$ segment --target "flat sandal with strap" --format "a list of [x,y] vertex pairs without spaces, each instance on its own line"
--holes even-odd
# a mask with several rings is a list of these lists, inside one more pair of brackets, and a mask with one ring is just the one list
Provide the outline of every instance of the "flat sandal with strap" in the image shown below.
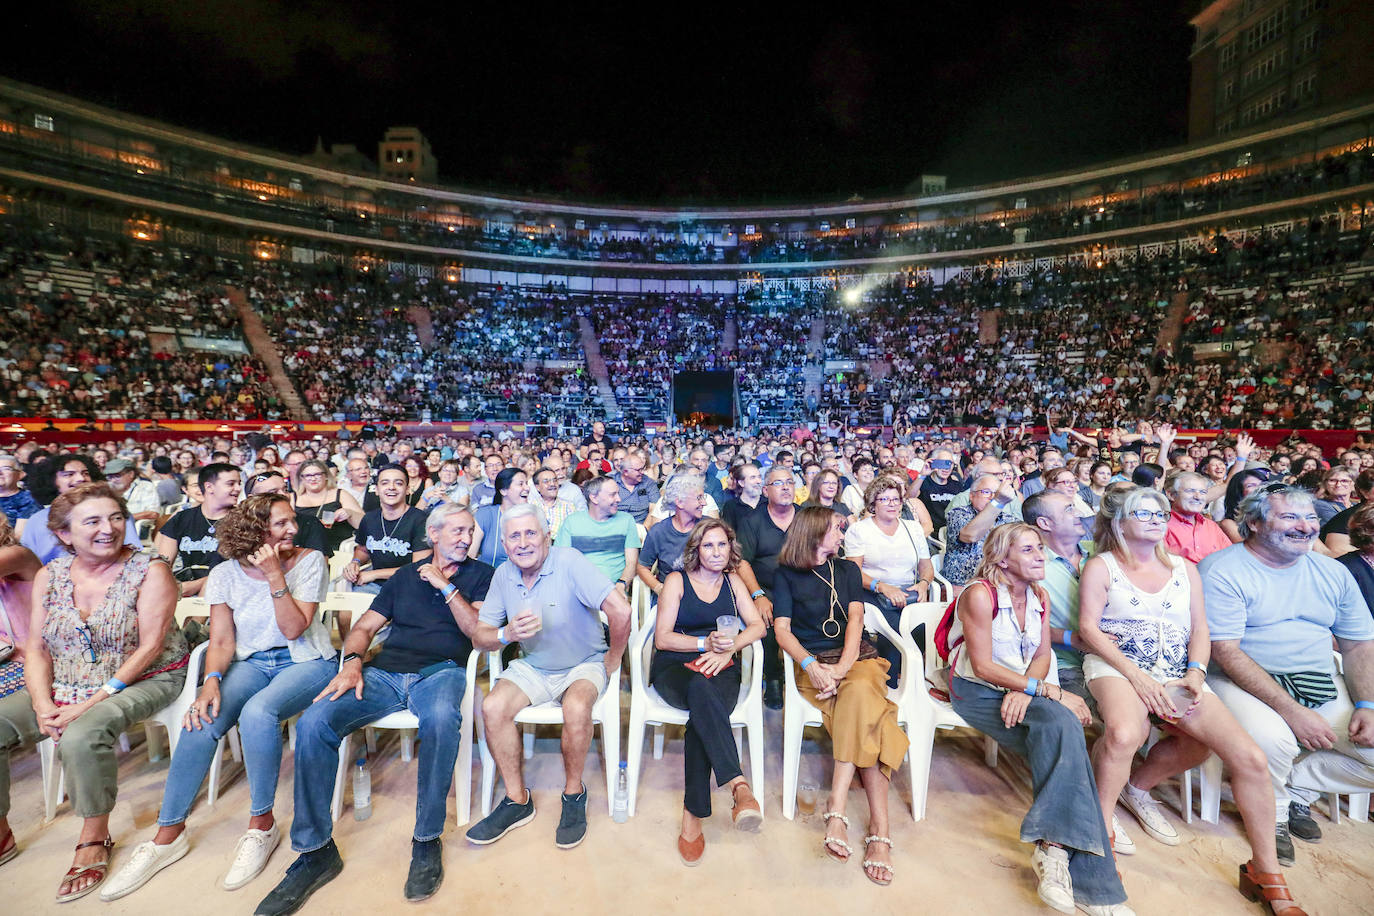
[[[891,884],[895,871],[893,864],[866,859],[861,863],[866,875],[872,882],[881,886],[887,886]],[[892,841],[889,837],[877,835],[864,836],[865,851],[872,843],[881,843],[887,845],[891,854],[894,848]],[[882,869],[889,874],[886,880],[878,879],[867,873],[870,868]]]
[[95,891],[107,876],[110,863],[110,851],[116,845],[109,835],[103,841],[93,841],[77,844],[75,848],[78,853],[81,849],[93,847],[105,847],[106,857],[103,861],[84,865],[73,865],[67,872],[62,881],[63,884],[69,884],[89,876],[97,877],[95,881],[82,889],[64,895],[60,894],[55,898],[57,903],[67,903],[81,898]]
[[[848,861],[852,854],[852,849],[845,838],[828,837],[823,837],[823,849],[828,857],[835,861],[843,863]],[[848,819],[845,815],[835,812],[824,812],[822,817],[828,831],[828,826],[830,819],[837,818],[843,823],[847,831],[850,825]],[[836,847],[843,849],[844,855],[840,857]]]
[[12,829],[5,844],[0,847],[0,865],[3,865],[17,856],[19,852],[16,838]]
[[1276,910],[1273,905],[1273,901],[1292,901],[1293,898],[1281,873],[1264,873],[1252,870],[1252,862],[1240,866],[1239,875],[1239,891],[1251,902],[1262,900],[1264,906],[1272,914],[1283,914],[1283,916],[1307,916],[1306,912],[1297,906],[1282,910]]

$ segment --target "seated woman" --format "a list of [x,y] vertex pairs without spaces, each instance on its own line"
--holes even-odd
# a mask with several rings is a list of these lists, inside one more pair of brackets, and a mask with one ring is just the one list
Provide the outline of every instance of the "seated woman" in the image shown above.
[[838,472],[831,469],[823,469],[815,475],[810,486],[810,496],[804,505],[817,506],[833,510],[844,518],[847,525],[853,511],[839,498],[841,488],[841,478]]
[[1352,573],[1369,608],[1374,614],[1374,501],[1361,505],[1351,516],[1348,525],[1348,536],[1352,550],[1335,558]]
[[470,502],[471,490],[461,479],[462,473],[461,461],[450,459],[441,462],[438,466],[436,481],[426,489],[418,507],[427,512],[442,503],[449,502],[466,505]]
[[1033,802],[1021,825],[1021,841],[1037,844],[1031,858],[1041,900],[1062,913],[1074,914],[1076,907],[1094,916],[1131,916],[1102,817],[1082,728],[1092,720],[1083,699],[1058,687],[1051,642],[1047,596],[1038,584],[1044,576],[1045,562],[1039,530],[1020,522],[998,526],[986,538],[981,562],[973,577],[986,585],[972,584],[960,595],[949,636],[952,663],[950,697],[955,711],[970,725],[1025,758],[1032,772]]
[[518,469],[507,467],[498,472],[494,482],[495,492],[491,503],[478,508],[474,511],[476,527],[470,552],[479,559],[495,568],[507,559],[503,543],[501,521],[504,511],[514,506],[528,502],[529,484],[527,475]]
[[136,847],[130,861],[114,876],[100,897],[111,901],[130,894],[190,850],[184,821],[210,769],[219,741],[232,726],[239,726],[251,801],[248,831],[239,841],[222,887],[233,891],[258,876],[281,836],[273,812],[282,752],[281,721],[306,709],[337,671],[335,655],[326,629],[315,616],[326,589],[327,568],[321,552],[291,546],[296,530],[295,512],[284,494],[251,495],[217,523],[219,551],[227,560],[212,569],[204,593],[211,607],[209,647],[205,654],[205,682],[186,717],[184,729],[170,766],[156,836]]
[[32,607],[32,593],[33,583],[42,566],[33,552],[22,546],[5,514],[0,512],[0,614],[0,625],[6,629],[0,636],[0,650],[9,645],[11,660],[21,661],[28,634],[29,615]]
[[[871,593],[869,599],[895,630],[899,627],[901,614],[908,602],[921,602],[928,599],[935,576],[925,536],[917,522],[900,518],[905,487],[902,479],[884,474],[871,482],[864,493],[864,516],[848,528],[844,541],[846,558],[859,567],[864,588]],[[900,675],[900,650],[885,638],[879,638],[878,645],[881,654],[889,662],[888,685],[896,688]]]
[[56,901],[67,902],[89,894],[106,878],[113,841],[109,833],[109,817],[117,795],[117,764],[113,747],[121,734],[174,701],[184,685],[187,650],[181,631],[173,626],[178,589],[166,562],[123,545],[128,509],[120,496],[103,481],[72,488],[53,500],[46,525],[67,551],[38,572],[33,584],[28,643],[24,652],[26,688],[0,700],[0,860],[14,856],[14,839],[7,821],[9,806],[9,755],[12,750],[50,737],[54,741],[74,810],[83,820],[74,863],[61,882]]
[[328,556],[332,556],[346,540],[354,536],[354,530],[364,515],[361,507],[351,494],[336,486],[332,468],[322,461],[311,459],[303,463],[297,472],[298,486],[295,496],[295,510],[298,516],[307,515],[318,520],[324,528]]
[[1239,543],[1245,539],[1240,534],[1235,512],[1243,499],[1255,490],[1260,488],[1269,478],[1269,471],[1261,469],[1248,469],[1234,474],[1227,483],[1223,504],[1223,517],[1218,523],[1232,543]]
[[[717,519],[703,519],[694,526],[685,544],[683,571],[669,573],[659,596],[650,682],[668,704],[690,712],[685,735],[684,764],[684,806],[678,850],[684,865],[697,866],[704,852],[701,820],[711,815],[710,778],[714,771],[717,786],[729,786],[733,798],[732,821],[740,830],[758,830],[762,823],[761,811],[743,775],[729,720],[741,687],[741,667],[731,663],[735,652],[762,638],[766,628],[736,570],[741,560],[733,530]],[[741,618],[744,630],[733,637],[718,631],[717,619],[726,616]]]
[[779,646],[807,675],[796,680],[800,694],[821,711],[824,727],[831,737],[834,769],[828,807],[823,817],[827,825],[824,848],[828,856],[841,863],[848,860],[852,851],[847,841],[848,819],[844,816],[849,789],[857,769],[871,811],[863,865],[867,878],[880,885],[890,885],[894,874],[888,830],[888,791],[891,775],[905,757],[909,742],[897,721],[897,708],[887,697],[888,664],[863,640],[864,596],[860,571],[854,563],[836,557],[842,542],[842,517],[827,508],[812,506],[797,509],[780,552],[773,601],[774,627]]
[[[1095,539],[1098,552],[1084,567],[1080,587],[1079,635],[1090,651],[1084,658],[1084,677],[1097,701],[1105,731],[1094,747],[1093,762],[1101,808],[1108,820],[1118,798],[1137,816],[1146,832],[1168,845],[1176,845],[1179,837],[1149,793],[1156,784],[1201,762],[1211,750],[1226,764],[1252,849],[1252,860],[1241,867],[1241,891],[1261,889],[1274,913],[1294,907],[1279,869],[1273,820],[1275,802],[1266,756],[1204,683],[1211,647],[1197,567],[1163,547],[1171,504],[1157,490],[1138,488],[1125,498],[1107,523],[1098,526]],[[1149,737],[1151,714],[1167,723],[1181,745],[1175,755],[1152,754],[1132,775],[1131,766],[1136,753]],[[1194,744],[1204,749],[1200,755],[1191,751]]]

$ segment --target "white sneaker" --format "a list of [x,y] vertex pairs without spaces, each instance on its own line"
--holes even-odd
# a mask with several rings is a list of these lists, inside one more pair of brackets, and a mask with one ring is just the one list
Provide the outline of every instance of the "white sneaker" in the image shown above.
[[1137,850],[1136,845],[1125,831],[1118,818],[1113,813],[1113,851],[1118,855],[1134,855]]
[[1097,905],[1085,904],[1078,904],[1078,909],[1090,916],[1135,916],[1134,910],[1124,903],[1117,904],[1101,904]]
[[1032,855],[1031,864],[1038,877],[1038,894],[1042,901],[1059,912],[1073,916],[1075,909],[1069,866],[1068,853],[1062,848],[1038,843]]
[[1180,835],[1167,818],[1159,804],[1148,792],[1141,792],[1128,783],[1120,795],[1120,801],[1136,818],[1146,833],[1162,844],[1176,847],[1181,841]]
[[221,885],[227,890],[236,890],[246,885],[261,873],[272,853],[280,843],[280,832],[275,821],[269,831],[249,829],[237,843],[232,864]]
[[127,863],[107,881],[100,894],[102,900],[108,902],[127,896],[143,886],[159,871],[184,857],[190,851],[187,833],[183,830],[171,844],[159,845],[147,840],[134,847],[131,857]]

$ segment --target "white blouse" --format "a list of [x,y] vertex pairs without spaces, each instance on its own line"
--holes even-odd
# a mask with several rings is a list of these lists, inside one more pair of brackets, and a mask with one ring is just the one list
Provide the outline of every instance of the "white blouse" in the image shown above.
[[[317,615],[301,636],[295,639],[286,638],[277,625],[271,587],[266,581],[250,578],[238,561],[228,560],[217,565],[210,571],[204,594],[209,604],[227,604],[232,611],[236,633],[235,659],[243,659],[257,652],[288,646],[293,663],[331,657],[336,654],[325,628]],[[301,602],[323,602],[327,591],[327,565],[320,551],[308,550],[284,576],[291,595]]]

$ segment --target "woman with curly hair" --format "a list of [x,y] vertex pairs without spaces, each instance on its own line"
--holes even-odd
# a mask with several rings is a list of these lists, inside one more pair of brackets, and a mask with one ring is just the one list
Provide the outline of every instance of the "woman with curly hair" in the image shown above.
[[297,529],[296,514],[288,498],[276,493],[248,497],[216,524],[220,552],[227,560],[212,568],[203,594],[211,606],[209,647],[205,656],[205,682],[185,719],[184,730],[169,769],[156,837],[139,845],[128,862],[103,891],[101,899],[114,900],[131,893],[190,851],[184,821],[209,771],[221,737],[234,725],[239,727],[251,801],[249,828],[240,840],[222,886],[229,891],[245,885],[260,873],[281,837],[273,814],[282,750],[281,721],[306,709],[337,671],[335,653],[324,625],[315,616],[326,590],[327,568],[322,553],[291,544]]

